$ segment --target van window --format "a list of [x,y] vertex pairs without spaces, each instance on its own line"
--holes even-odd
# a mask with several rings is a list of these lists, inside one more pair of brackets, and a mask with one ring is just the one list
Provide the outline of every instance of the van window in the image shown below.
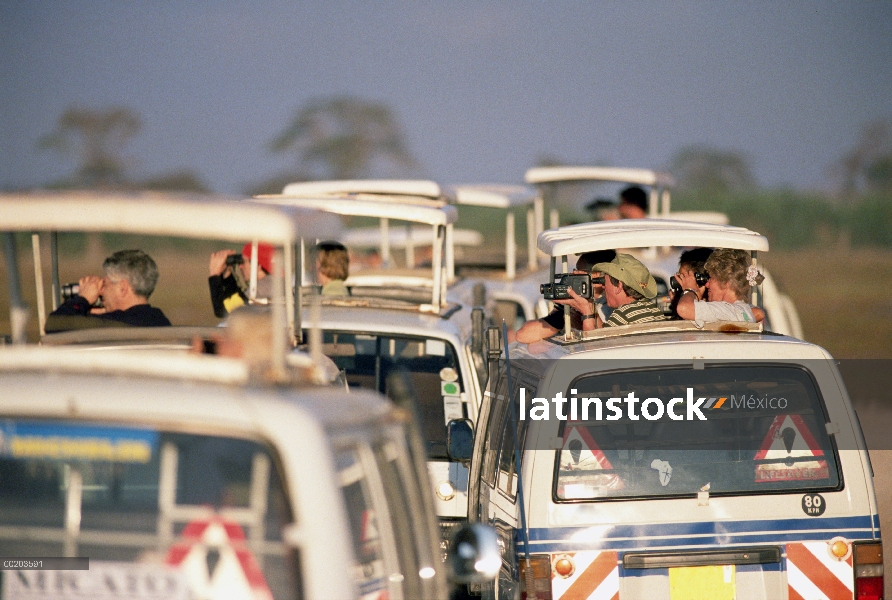
[[373,489],[375,482],[370,480],[360,455],[360,448],[350,447],[339,451],[336,457],[341,486],[350,522],[355,555],[357,563],[354,567],[354,578],[359,584],[360,592],[363,596],[376,592],[387,593],[386,565]]
[[[62,571],[65,578],[43,577],[39,571],[4,572],[2,591],[13,597],[24,591],[41,598],[41,586],[60,586],[75,590],[95,590],[95,597],[108,597],[129,576],[142,585],[165,590],[167,597],[193,597],[208,581],[225,580],[273,593],[274,598],[301,598],[298,557],[282,543],[281,530],[291,519],[284,488],[275,467],[275,454],[264,444],[251,440],[82,422],[20,419],[0,421],[0,547],[6,556],[90,556],[90,571]],[[201,574],[187,564],[207,565]],[[229,560],[238,554],[243,561]]]
[[[515,370],[513,374],[513,389],[511,397],[514,404],[514,412],[513,416],[508,400],[504,395],[507,389],[507,377],[503,376],[499,379],[495,395],[491,400],[490,417],[488,421],[483,456],[483,467],[481,471],[481,478],[492,487],[496,487],[505,495],[513,501],[515,499],[517,484],[515,465],[517,441],[523,449],[528,421],[519,421],[519,391],[521,387],[530,388],[532,380],[525,381],[520,371]],[[515,421],[517,424],[516,431],[514,425]]]
[[427,584],[417,576],[424,566],[431,566],[433,559],[431,548],[423,549],[422,544],[428,543],[430,531],[425,520],[426,510],[420,503],[422,493],[429,493],[429,482],[426,478],[422,489],[406,453],[401,452],[401,444],[393,439],[381,438],[368,445],[348,442],[336,452],[336,457],[342,491],[348,514],[357,562],[353,569],[362,597],[384,597],[379,594],[410,598],[422,598],[434,593],[433,582]]
[[[568,397],[606,399],[617,397],[625,399],[631,391],[638,400],[638,419],[630,419],[624,402],[621,420],[606,420],[606,406],[601,420],[562,422],[563,449],[558,451],[555,463],[555,497],[561,500],[648,498],[691,495],[706,489],[711,495],[754,494],[842,488],[835,445],[826,433],[826,420],[822,399],[808,370],[795,366],[722,364],[695,370],[684,368],[633,371],[586,376],[576,380],[568,387]],[[696,398],[714,398],[711,408],[701,407],[706,420],[674,420],[664,417],[652,421],[641,417],[642,400],[656,398],[666,403],[674,398],[686,398],[689,387]],[[673,413],[687,417],[685,403],[675,405]],[[649,404],[649,415],[656,415],[656,404]]]
[[406,398],[400,397],[400,387],[394,377],[404,376],[413,406],[408,406],[417,416],[430,459],[446,459],[446,424],[450,419],[467,417],[466,410],[460,399],[461,392],[467,392],[462,379],[455,350],[445,339],[339,332],[329,330],[323,333],[323,352],[333,360],[346,375],[348,384],[352,387],[370,388],[384,394],[400,404],[405,404]]

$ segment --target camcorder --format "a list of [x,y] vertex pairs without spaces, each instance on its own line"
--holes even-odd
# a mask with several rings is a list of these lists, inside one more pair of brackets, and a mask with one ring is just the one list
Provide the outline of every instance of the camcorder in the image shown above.
[[[593,280],[590,274],[563,274],[558,282],[549,283],[540,285],[540,292],[546,300],[556,300],[571,299],[568,290],[572,289],[575,293],[584,298],[589,299],[592,297],[592,286]],[[601,282],[603,284],[603,277],[600,277]]]
[[[703,287],[710,278],[709,274],[705,272],[695,272],[694,275],[696,283],[698,287]],[[673,293],[678,293],[683,289],[674,276],[670,278],[670,287]]]
[[[61,286],[61,292],[62,302],[66,301],[80,293],[80,288],[78,283],[70,283]],[[90,306],[97,308],[103,308],[103,304],[101,296]]]

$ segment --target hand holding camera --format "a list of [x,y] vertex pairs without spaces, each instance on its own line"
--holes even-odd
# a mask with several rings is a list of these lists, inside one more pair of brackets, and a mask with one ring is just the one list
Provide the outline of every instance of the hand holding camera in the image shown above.
[[243,256],[232,250],[227,249],[218,251],[211,254],[209,264],[209,276],[224,276],[228,275],[227,269],[231,270],[232,266],[243,262]]
[[[577,274],[563,274],[559,281],[540,285],[540,292],[546,300],[568,300],[572,298],[569,292],[571,289],[579,296],[586,299],[591,299],[592,295],[592,287],[593,281],[590,274]],[[603,286],[603,277],[601,277],[600,282]]]

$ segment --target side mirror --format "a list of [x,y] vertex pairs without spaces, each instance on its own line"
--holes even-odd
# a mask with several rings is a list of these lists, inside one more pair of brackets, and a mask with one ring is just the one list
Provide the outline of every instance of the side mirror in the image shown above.
[[450,549],[446,559],[449,564],[449,575],[454,582],[462,584],[478,584],[493,581],[498,575],[502,564],[498,536],[493,528],[479,523],[466,523],[459,527],[451,539]]
[[453,461],[465,463],[470,461],[473,452],[474,440],[474,435],[472,425],[470,419],[452,419],[447,425],[447,456]]

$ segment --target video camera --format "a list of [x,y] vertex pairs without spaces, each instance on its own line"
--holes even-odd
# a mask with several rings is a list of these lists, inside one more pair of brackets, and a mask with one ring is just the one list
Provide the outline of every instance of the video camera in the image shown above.
[[[571,299],[568,290],[572,288],[575,293],[584,298],[589,299],[592,297],[592,286],[593,280],[590,274],[563,274],[558,282],[549,283],[540,285],[540,292],[546,300],[556,300]],[[603,283],[603,277],[600,277],[600,283]]]
[[[703,287],[710,278],[709,274],[705,272],[695,272],[694,275],[696,283],[698,287]],[[674,276],[670,278],[670,287],[673,293],[677,293],[683,290],[678,282]]]

